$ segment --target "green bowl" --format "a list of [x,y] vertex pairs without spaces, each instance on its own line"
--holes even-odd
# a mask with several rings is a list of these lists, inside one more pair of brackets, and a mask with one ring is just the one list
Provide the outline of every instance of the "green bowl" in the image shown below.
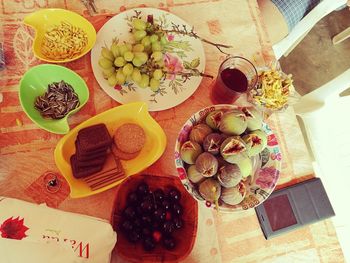
[[[41,128],[50,132],[58,134],[65,134],[69,132],[68,117],[81,109],[88,100],[89,96],[89,90],[84,80],[77,74],[68,68],[61,66],[49,64],[42,64],[37,66],[36,66],[27,71],[21,80],[19,91],[19,97],[22,108],[29,118]],[[47,91],[48,85],[54,82],[59,82],[63,80],[72,86],[74,90],[78,95],[80,103],[79,107],[69,112],[64,118],[55,120],[43,118],[38,110],[35,109],[34,104],[36,97],[42,95]]]

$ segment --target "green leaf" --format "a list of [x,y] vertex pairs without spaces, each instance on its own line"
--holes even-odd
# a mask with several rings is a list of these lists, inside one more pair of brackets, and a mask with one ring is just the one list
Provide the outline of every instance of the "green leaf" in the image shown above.
[[190,69],[191,68],[191,64],[187,61],[185,61],[184,60],[183,65],[185,69]]
[[195,58],[197,59],[193,59],[190,64],[191,66],[191,68],[197,68],[199,66],[200,62],[200,58]]

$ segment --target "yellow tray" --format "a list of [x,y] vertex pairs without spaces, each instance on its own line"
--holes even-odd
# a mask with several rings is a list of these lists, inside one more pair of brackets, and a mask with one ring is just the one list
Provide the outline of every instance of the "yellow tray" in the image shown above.
[[90,188],[84,181],[74,178],[72,172],[70,162],[70,158],[75,152],[75,141],[79,130],[86,127],[96,124],[101,123],[105,124],[112,137],[118,127],[126,123],[134,123],[139,125],[144,129],[146,137],[145,145],[138,156],[131,160],[125,161],[121,161],[126,175],[129,176],[138,173],[151,165],[160,158],[164,151],[166,146],[166,136],[163,130],[157,122],[149,115],[147,104],[143,102],[135,102],[116,107],[101,113],[87,120],[74,128],[58,142],[54,152],[55,161],[58,168],[67,181],[70,186],[70,196],[73,198],[79,198],[99,193],[109,189],[120,184],[125,178],[109,185],[93,191]]

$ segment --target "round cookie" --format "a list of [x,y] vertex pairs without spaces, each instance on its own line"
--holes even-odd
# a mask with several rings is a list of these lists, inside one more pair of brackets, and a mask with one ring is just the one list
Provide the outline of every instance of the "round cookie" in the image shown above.
[[126,123],[128,124],[124,124],[117,129],[114,135],[114,142],[118,149],[126,153],[132,153],[139,152],[143,147],[145,143],[145,135],[144,131],[139,125],[130,123]]
[[127,153],[123,152],[119,149],[117,148],[115,144],[113,144],[111,148],[112,150],[113,155],[118,158],[122,160],[130,160],[136,158],[138,156],[139,152],[131,153]]

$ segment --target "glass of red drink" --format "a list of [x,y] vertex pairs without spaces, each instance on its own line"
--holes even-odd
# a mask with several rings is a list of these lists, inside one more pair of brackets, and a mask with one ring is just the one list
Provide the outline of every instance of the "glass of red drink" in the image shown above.
[[247,93],[257,84],[258,78],[257,71],[254,65],[247,59],[242,57],[236,56],[231,56],[222,62],[219,69],[218,76],[212,88],[211,94],[211,98],[214,104],[231,104],[235,102],[242,94]]

